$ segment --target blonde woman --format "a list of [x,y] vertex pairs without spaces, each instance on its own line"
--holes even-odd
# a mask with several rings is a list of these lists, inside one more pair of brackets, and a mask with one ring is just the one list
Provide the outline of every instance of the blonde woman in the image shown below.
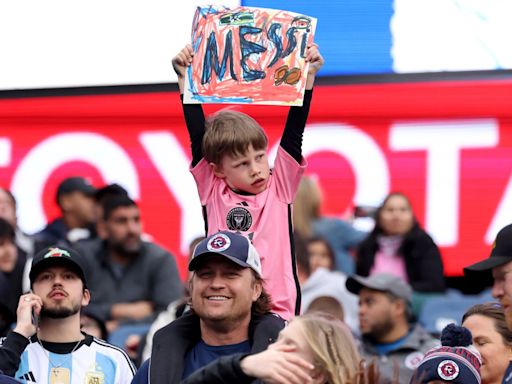
[[361,360],[351,333],[347,327],[340,321],[329,316],[317,313],[313,313],[296,317],[280,332],[278,340],[266,350],[254,355],[234,355],[223,357],[190,376],[181,384],[206,383],[212,384],[221,383],[256,383],[261,382],[275,384],[355,384],[367,382],[360,376]]

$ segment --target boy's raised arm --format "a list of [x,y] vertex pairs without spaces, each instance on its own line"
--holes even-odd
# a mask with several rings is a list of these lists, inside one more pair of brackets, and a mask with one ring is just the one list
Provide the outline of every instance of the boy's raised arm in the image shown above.
[[324,63],[324,60],[320,53],[316,44],[314,44],[308,47],[306,57],[306,61],[310,62],[306,84],[306,89],[303,102],[303,106],[299,107],[291,107],[288,116],[286,124],[280,144],[283,149],[297,161],[297,163],[301,163],[302,159],[302,138],[309,112],[312,95],[312,90],[316,74]]
[[178,78],[178,84],[180,92],[180,97],[182,101],[182,105],[187,128],[191,142],[192,160],[192,167],[196,166],[203,157],[202,150],[202,141],[205,130],[205,119],[201,104],[183,104],[183,98],[185,75],[187,67],[191,64],[194,53],[191,45],[189,44],[184,47],[172,60],[172,64]]

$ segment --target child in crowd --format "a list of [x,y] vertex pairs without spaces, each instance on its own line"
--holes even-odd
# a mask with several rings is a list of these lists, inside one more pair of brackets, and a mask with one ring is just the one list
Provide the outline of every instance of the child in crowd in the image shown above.
[[[306,56],[309,66],[303,106],[290,109],[273,170],[270,170],[267,154],[268,140],[263,130],[255,120],[243,113],[232,111],[220,111],[206,121],[200,105],[183,105],[184,114],[191,141],[192,153],[191,171],[197,184],[208,235],[221,230],[229,230],[239,232],[250,238],[261,256],[262,268],[267,291],[271,294],[274,304],[273,310],[287,320],[299,311],[300,303],[299,287],[295,269],[292,241],[291,207],[306,163],[302,156],[302,137],[310,107],[314,78],[324,61],[314,43],[307,48]],[[180,93],[183,93],[185,71],[192,61],[194,53],[191,45],[187,45],[173,58],[173,67],[177,74]]]

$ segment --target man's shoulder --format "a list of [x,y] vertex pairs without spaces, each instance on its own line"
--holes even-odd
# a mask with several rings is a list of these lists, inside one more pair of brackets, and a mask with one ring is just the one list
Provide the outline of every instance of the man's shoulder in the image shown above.
[[157,257],[161,258],[166,257],[173,256],[170,252],[161,246],[151,241],[142,241],[142,246],[143,254],[153,257]]
[[512,383],[512,362],[510,362],[508,367],[507,368],[503,377],[503,379],[502,384],[508,384]]
[[54,239],[64,238],[67,232],[67,228],[62,218],[57,218],[52,221],[48,223],[45,227],[38,232],[37,232],[32,236],[37,240],[44,240],[49,238]]
[[98,238],[94,238],[90,239],[85,239],[81,240],[74,244],[73,248],[74,248],[80,253],[84,256],[87,256],[91,254],[95,255],[101,250],[106,249],[106,243],[102,239]]
[[264,324],[265,325],[271,326],[284,327],[285,324],[286,326],[286,321],[277,314],[272,312],[266,312],[268,313],[257,315],[259,314],[253,314],[251,317],[251,324],[258,325]]
[[440,341],[427,332],[428,331],[418,323],[413,325],[413,326],[408,336],[407,341],[407,345],[418,350],[425,352],[440,345]]
[[199,318],[195,313],[189,312],[177,318],[168,324],[157,331],[154,336],[155,340],[168,337],[170,336],[173,337],[176,335],[185,336],[185,334],[194,333],[200,332],[200,322]]

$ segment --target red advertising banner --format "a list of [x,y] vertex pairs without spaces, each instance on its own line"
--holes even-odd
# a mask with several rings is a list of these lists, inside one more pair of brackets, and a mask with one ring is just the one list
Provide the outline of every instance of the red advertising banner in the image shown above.
[[[377,205],[389,191],[401,191],[410,196],[418,219],[441,247],[447,276],[460,275],[462,267],[487,256],[493,239],[500,227],[512,221],[512,81],[471,81],[365,85],[317,86],[304,139],[304,153],[309,163],[307,173],[317,176],[325,195],[324,214],[345,217],[356,204]],[[97,186],[112,182],[121,183],[140,204],[145,231],[175,254],[184,273],[188,242],[203,232],[201,209],[192,177],[187,169],[190,159],[189,142],[177,93],[141,93],[133,94],[0,99],[0,185],[12,190],[19,202],[18,213],[20,226],[28,232],[35,232],[58,214],[54,199],[57,184],[63,177],[78,174],[89,178]],[[238,105],[234,107],[255,117],[268,132],[271,154],[276,150],[287,114],[287,107]],[[204,108],[208,114],[222,107],[209,105]]]

